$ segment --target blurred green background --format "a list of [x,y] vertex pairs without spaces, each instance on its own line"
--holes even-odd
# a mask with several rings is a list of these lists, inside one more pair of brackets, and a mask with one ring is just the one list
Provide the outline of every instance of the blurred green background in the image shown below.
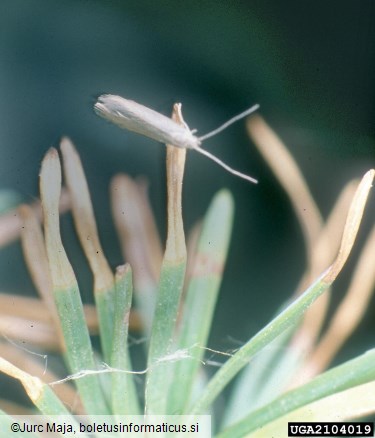
[[[77,146],[86,170],[104,247],[112,266],[123,263],[109,211],[108,186],[111,176],[120,171],[146,176],[150,184],[150,195],[161,234],[165,238],[165,150],[160,144],[121,130],[99,119],[91,110],[96,97],[102,93],[117,94],[141,103],[168,115],[174,102],[182,102],[185,120],[202,135],[254,103],[260,103],[260,112],[287,144],[300,165],[324,215],[328,214],[340,190],[349,179],[361,176],[375,164],[375,85],[375,4],[373,0],[330,2],[271,1],[191,2],[164,1],[2,0],[0,4],[0,188],[17,190],[27,202],[38,196],[37,178],[41,159],[50,146],[57,146],[61,136],[68,135]],[[193,151],[188,155],[184,192],[184,212],[186,232],[203,215],[214,193],[222,187],[228,187],[234,195],[236,203],[235,229],[211,342],[213,348],[235,348],[262,327],[294,289],[305,264],[302,234],[286,196],[248,138],[242,121],[203,145],[232,166],[259,179],[257,187],[234,177]],[[0,252],[0,290],[23,294],[34,293],[23,263],[19,244],[13,244]],[[80,277],[83,295],[88,299],[91,280],[81,252],[72,235],[70,218],[63,218],[63,231],[69,254]],[[341,359],[373,346],[375,322],[375,303],[372,299],[372,305],[353,341]],[[352,261],[374,220],[375,203],[373,194]],[[337,283],[335,300],[344,292],[350,273],[350,264]]]

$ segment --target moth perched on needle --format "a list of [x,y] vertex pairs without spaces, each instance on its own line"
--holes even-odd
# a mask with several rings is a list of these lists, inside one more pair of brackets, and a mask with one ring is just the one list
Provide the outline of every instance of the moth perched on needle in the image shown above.
[[212,137],[226,128],[233,123],[245,117],[258,109],[259,105],[257,104],[232,118],[218,128],[203,136],[199,137],[195,136],[195,130],[191,131],[187,125],[180,125],[171,119],[149,108],[130,100],[125,99],[119,96],[106,94],[100,96],[95,104],[94,108],[97,114],[106,119],[116,124],[120,127],[137,133],[163,143],[186,149],[192,149],[206,156],[224,168],[229,172],[253,183],[257,183],[257,180],[230,167],[218,158],[204,149],[200,147],[201,143],[208,138]]

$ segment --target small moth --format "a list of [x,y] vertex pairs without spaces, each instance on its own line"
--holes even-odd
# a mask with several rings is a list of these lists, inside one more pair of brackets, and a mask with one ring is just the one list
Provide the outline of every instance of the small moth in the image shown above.
[[106,119],[116,124],[120,127],[140,134],[160,142],[175,146],[181,148],[192,149],[206,156],[224,168],[229,172],[253,183],[258,183],[256,179],[235,170],[230,167],[218,158],[199,146],[205,140],[217,134],[233,123],[257,110],[260,105],[255,105],[234,117],[216,129],[203,136],[199,137],[194,135],[197,130],[190,130],[187,125],[181,125],[169,118],[153,110],[135,102],[115,95],[101,95],[95,104],[94,108],[97,114]]

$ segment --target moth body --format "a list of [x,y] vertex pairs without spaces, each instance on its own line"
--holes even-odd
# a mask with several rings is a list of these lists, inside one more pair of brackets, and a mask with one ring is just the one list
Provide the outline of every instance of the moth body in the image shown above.
[[143,135],[160,142],[182,148],[194,149],[200,146],[200,141],[186,126],[180,125],[171,119],[153,110],[135,102],[115,95],[101,95],[94,107],[97,114],[124,129]]

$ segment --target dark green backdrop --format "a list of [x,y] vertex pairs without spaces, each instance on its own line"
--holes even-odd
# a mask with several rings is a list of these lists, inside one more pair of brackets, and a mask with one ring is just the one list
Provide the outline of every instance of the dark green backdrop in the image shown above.
[[[341,188],[351,178],[360,176],[375,163],[374,97],[375,57],[375,3],[371,0],[338,2],[261,1],[134,1],[2,0],[0,4],[0,188],[16,189],[27,201],[37,195],[37,177],[41,158],[50,146],[57,146],[61,135],[69,135],[79,150],[88,176],[104,246],[113,267],[122,261],[110,218],[107,192],[110,176],[119,171],[145,175],[150,181],[150,194],[161,233],[165,236],[164,148],[159,144],[119,130],[96,117],[92,110],[95,97],[103,92],[123,95],[169,115],[174,101],[183,102],[185,120],[202,134],[256,102],[261,105],[261,113],[288,144],[300,165],[324,214],[328,213]],[[288,201],[273,176],[246,137],[244,123],[240,122],[205,145],[233,166],[260,179],[258,187],[237,179],[194,152],[188,156],[184,193],[185,222],[187,230],[201,217],[214,193],[225,185],[233,192],[236,203],[235,230],[212,338],[212,348],[231,348],[244,341],[269,320],[282,301],[292,293],[304,265],[302,235]],[[34,293],[20,255],[19,244],[14,244],[0,252],[0,290],[17,293]],[[374,345],[374,299],[365,319],[346,354],[350,356]],[[76,267],[84,273],[80,278],[84,295],[89,293],[90,278],[81,253],[69,235],[70,219],[64,219],[64,236]],[[374,222],[375,198],[373,193],[359,241]],[[350,271],[350,266],[338,281],[337,296],[344,291]]]

